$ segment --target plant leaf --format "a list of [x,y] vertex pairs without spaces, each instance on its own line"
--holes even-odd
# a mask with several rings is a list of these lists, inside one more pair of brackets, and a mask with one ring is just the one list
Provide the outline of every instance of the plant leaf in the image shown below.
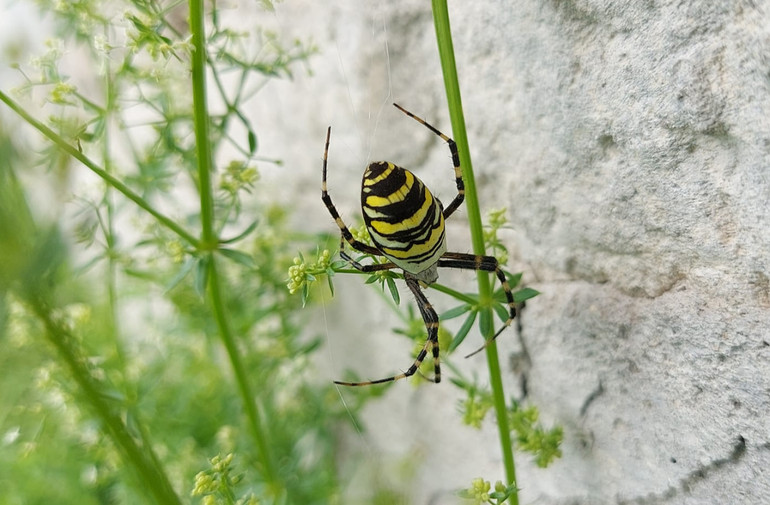
[[307,282],[303,284],[301,298],[303,308],[304,307],[306,306],[307,301],[309,297],[309,283]]
[[441,314],[440,316],[440,320],[447,320],[455,318],[460,316],[468,312],[472,307],[468,304],[462,304]]
[[256,263],[251,255],[241,251],[233,249],[222,248],[218,251],[225,257],[248,268],[256,268]]
[[484,310],[481,314],[479,323],[479,327],[481,334],[485,339],[487,335],[491,335],[494,329],[493,324],[493,319],[488,311]]
[[195,269],[194,286],[196,291],[201,297],[205,296],[206,289],[210,267],[210,255],[205,255],[205,256],[197,258]]
[[392,297],[397,306],[400,304],[400,296],[396,285],[392,277],[387,277],[386,281]]
[[166,291],[169,291],[178,285],[190,272],[197,263],[197,258],[189,255],[177,273],[171,280],[166,287]]
[[529,288],[524,288],[514,294],[514,299],[518,304],[524,301],[535,297],[541,293],[535,289]]
[[468,315],[463,324],[454,337],[449,347],[449,352],[451,352],[457,348],[460,345],[467,335],[472,327],[476,319],[478,313],[476,310],[472,310]]
[[327,280],[330,292],[332,297],[334,297],[334,288],[332,278],[335,272],[334,271],[330,266],[326,271],[327,276]]
[[523,275],[523,273],[521,272],[514,274],[509,273],[504,271],[504,275],[505,274],[508,281],[509,287],[512,289],[519,285]]
[[243,231],[234,237],[227,239],[220,240],[220,244],[227,244],[235,242],[242,239],[249,234],[257,227],[258,221],[255,220]]
[[493,307],[498,316],[503,322],[507,320],[510,315],[510,314],[506,305],[498,304],[494,304]]

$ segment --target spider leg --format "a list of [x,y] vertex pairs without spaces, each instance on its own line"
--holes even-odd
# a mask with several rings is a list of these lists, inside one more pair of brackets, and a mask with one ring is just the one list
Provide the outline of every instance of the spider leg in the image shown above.
[[428,335],[427,339],[423,347],[408,370],[400,374],[378,380],[359,382],[352,382],[334,381],[335,384],[346,386],[363,386],[391,382],[406,378],[418,373],[419,368],[430,350],[432,353],[434,364],[434,375],[433,379],[428,378],[426,379],[439,384],[441,380],[438,337],[439,319],[437,314],[421,289],[418,280],[406,272],[404,275],[405,281],[417,300],[418,307],[424,320]]
[[323,159],[322,178],[322,200],[339,228],[341,233],[341,255],[345,240],[355,249],[366,254],[378,256],[384,255],[376,248],[363,243],[355,239],[340,216],[327,190],[327,163],[330,141],[331,127],[328,127]]
[[461,253],[446,252],[438,262],[438,267],[479,270],[489,272],[494,272],[500,282],[506,297],[509,312],[509,316],[502,327],[490,338],[485,341],[484,345],[466,356],[467,358],[472,356],[484,349],[502,333],[512,322],[516,315],[516,305],[506,277],[502,270],[499,267],[497,259],[492,256],[485,256]]
[[443,139],[447,143],[451,153],[458,193],[454,199],[443,211],[443,215],[446,220],[461,204],[464,200],[465,191],[462,176],[462,170],[457,147],[455,141],[444,134],[421,118],[408,111],[399,105],[395,103],[393,105],[408,116],[414,119],[426,127],[431,131]]
[[343,250],[344,245],[344,241],[341,241],[340,256],[343,259],[356,269],[365,273],[370,273],[385,270],[389,270],[397,267],[395,264],[390,262],[386,263],[378,263],[365,265],[360,263],[357,261]]

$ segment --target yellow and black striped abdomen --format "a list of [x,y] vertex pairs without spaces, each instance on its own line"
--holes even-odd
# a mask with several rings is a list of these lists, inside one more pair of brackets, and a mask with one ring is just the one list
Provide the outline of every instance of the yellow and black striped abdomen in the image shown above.
[[[375,246],[393,263],[427,283],[435,282],[436,276],[434,267],[439,259],[446,251],[444,218],[441,204],[421,181],[411,172],[388,162],[374,162],[368,166],[363,176],[361,201],[364,219]],[[426,271],[432,272],[422,276],[418,274]]]

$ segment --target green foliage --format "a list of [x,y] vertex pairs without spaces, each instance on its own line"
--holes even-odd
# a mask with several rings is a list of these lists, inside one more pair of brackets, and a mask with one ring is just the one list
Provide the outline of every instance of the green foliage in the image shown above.
[[518,402],[512,400],[512,405],[510,411],[510,424],[517,437],[516,438],[518,444],[521,449],[534,455],[536,464],[541,468],[545,468],[555,459],[561,457],[561,451],[559,447],[563,438],[563,431],[561,427],[557,426],[547,430],[538,424],[539,413],[536,407],[522,408]]
[[[23,81],[16,89],[23,107],[0,89],[0,101],[46,138],[46,147],[29,149],[21,137],[0,131],[0,340],[0,392],[0,467],[13,469],[0,475],[4,503],[177,503],[193,501],[205,503],[334,503],[340,494],[341,480],[335,467],[336,421],[355,419],[364,401],[341,406],[333,386],[309,381],[320,338],[301,331],[305,323],[298,299],[287,292],[285,273],[294,262],[290,252],[318,241],[295,242],[284,208],[260,202],[266,192],[259,186],[260,165],[277,162],[256,157],[260,137],[243,111],[267,79],[292,77],[296,63],[306,63],[314,48],[261,30],[241,34],[221,25],[217,11],[208,12],[208,68],[193,68],[192,83],[200,83],[205,73],[212,77],[211,92],[222,106],[212,115],[197,94],[191,101],[189,64],[200,35],[179,2],[39,2],[49,12],[61,38],[48,42],[45,54],[18,68]],[[88,58],[98,75],[80,75],[77,84],[62,56],[71,51]],[[333,274],[329,252],[318,251],[314,267]],[[37,191],[61,196],[48,201],[54,216],[48,220]],[[71,189],[68,180],[80,180],[88,169],[98,177]],[[201,143],[225,160],[201,159]],[[201,19],[201,2],[191,2],[190,19]],[[209,124],[209,136],[196,138],[200,124]],[[190,195],[199,195],[199,207],[190,206]],[[160,200],[175,218],[155,207]],[[24,169],[24,185],[16,175]]]
[[496,257],[501,265],[507,264],[508,260],[508,249],[498,235],[499,230],[508,227],[507,208],[493,210],[488,212],[486,222],[483,232],[484,243],[487,250],[491,250],[491,254]]
[[[506,407],[509,427],[514,437],[517,448],[534,456],[536,465],[544,469],[555,459],[561,457],[560,445],[563,437],[563,431],[560,425],[546,430],[539,421],[539,410],[534,406],[522,407],[519,401],[511,399]],[[465,424],[480,430],[487,413],[494,407],[494,399],[490,391],[479,386],[476,381],[471,381],[461,376],[459,372],[452,366],[455,376],[451,378],[452,383],[466,391],[466,398],[460,402],[458,408]]]
[[491,492],[491,483],[481,478],[477,478],[472,481],[470,488],[461,490],[458,494],[460,497],[472,502],[476,505],[488,504],[499,505],[505,502],[513,494],[517,492],[515,485],[505,486],[501,481],[497,481],[495,485],[495,490]]
[[340,270],[345,264],[341,261],[336,261],[332,263],[330,250],[326,249],[322,250],[318,248],[316,254],[316,260],[312,263],[308,264],[305,260],[304,256],[301,252],[293,259],[293,263],[288,270],[288,277],[287,287],[291,295],[301,290],[302,305],[305,306],[308,300],[312,283],[316,281],[318,276],[322,275],[326,275],[330,291],[333,295],[334,291],[332,279],[336,271]]
[[[449,381],[467,393],[459,408],[464,423],[479,430],[488,413],[497,406],[491,390],[480,388],[476,382],[465,380],[451,363],[451,353],[467,336],[485,305],[479,295],[459,292],[440,284],[432,284],[431,287],[462,302],[440,315],[440,321],[466,316],[460,328],[453,336],[442,323],[439,330],[439,342],[443,360],[454,374]],[[514,436],[518,449],[533,455],[538,466],[545,467],[561,455],[562,428],[558,426],[546,431],[538,422],[538,409],[533,406],[524,409],[512,398],[505,407],[507,427]],[[289,269],[289,292],[294,293],[302,289],[302,304],[306,303],[310,285],[325,274],[333,293],[332,276],[339,274],[363,274],[340,260],[331,261],[328,249],[316,253],[317,261],[308,264],[301,253]],[[412,304],[407,306],[406,311],[399,307],[400,297],[394,280],[402,278],[401,274],[388,270],[367,275],[366,284],[379,283],[383,293],[386,285],[393,301],[390,306],[402,320],[402,326],[394,329],[394,333],[403,335],[413,342],[411,358],[424,347],[426,335],[425,322],[415,314]],[[460,496],[479,503],[501,504],[517,492],[515,483],[505,486],[498,482],[495,491],[490,493],[490,484],[482,479],[476,479],[471,488],[461,491]],[[507,256],[507,250],[498,236],[498,231],[507,225],[506,209],[488,213],[489,224],[484,226],[484,239],[486,244],[500,255]],[[504,290],[500,287],[492,294],[491,306],[503,322],[509,318]],[[513,292],[514,301],[520,303],[535,297],[539,294],[535,289],[525,287]],[[370,244],[370,237],[364,226],[350,229],[357,240]],[[511,290],[520,286],[523,275],[504,272]],[[417,375],[430,376],[433,369],[432,361],[424,360]],[[376,264],[384,260],[379,257],[363,254],[356,260]],[[385,388],[357,388],[358,396],[371,396],[372,391],[381,391]],[[344,380],[359,381],[358,377],[348,372]]]
[[[47,42],[45,53],[26,64],[16,63],[22,83],[15,89],[24,106],[0,89],[0,101],[46,139],[42,149],[10,131],[0,131],[0,329],[0,430],[2,445],[0,482],[6,503],[206,503],[339,503],[343,478],[337,471],[335,422],[356,423],[362,406],[387,388],[361,388],[342,405],[334,387],[309,381],[320,338],[306,332],[301,306],[312,302],[314,289],[334,289],[332,278],[353,269],[315,245],[327,237],[294,238],[285,208],[263,201],[260,172],[277,161],[257,157],[261,139],[244,111],[268,79],[290,78],[316,51],[311,45],[257,28],[245,33],[224,26],[214,3],[174,1],[40,1],[60,36]],[[560,430],[539,427],[536,409],[500,404],[499,369],[491,368],[492,392],[455,376],[452,381],[469,395],[460,410],[466,423],[480,427],[490,409],[514,432],[517,444],[544,465],[559,456]],[[484,336],[491,330],[491,311],[507,318],[502,291],[491,292],[488,275],[481,272],[479,294],[464,294],[441,285],[431,286],[460,302],[441,318],[465,317],[459,331],[452,336],[442,325],[439,335],[441,353],[452,352],[479,320]],[[384,270],[368,277],[403,319],[396,331],[422,347],[425,327],[412,308],[399,310],[398,274]],[[506,226],[505,211],[495,211],[484,228],[471,219],[475,250],[481,242],[505,263],[507,251],[497,232]],[[460,495],[480,503],[500,503],[515,496],[515,485],[492,485],[480,479]],[[63,56],[74,51],[89,61],[82,68],[99,69],[92,75],[75,75]],[[376,487],[370,493],[374,504],[406,500],[401,491]],[[462,161],[468,172],[469,215],[478,216],[470,162]],[[517,303],[538,295],[526,286],[513,293]],[[507,275],[512,289],[520,284],[521,274]],[[362,228],[351,230],[359,241],[369,242]],[[209,97],[202,95],[204,76],[210,76]],[[40,194],[55,194],[44,207]],[[87,170],[96,176],[80,185]],[[208,98],[220,105],[210,113]]]
[[223,457],[217,455],[210,460],[211,468],[200,472],[195,477],[195,481],[191,496],[203,496],[202,503],[205,505],[259,505],[259,501],[253,493],[247,493],[239,498],[238,486],[245,479],[243,474],[233,474],[233,454],[231,453]]
[[[449,381],[467,393],[459,408],[463,422],[479,430],[487,414],[497,406],[493,393],[489,389],[481,388],[476,382],[465,379],[452,364],[451,353],[466,337],[484,306],[479,295],[458,292],[439,283],[430,286],[462,302],[439,316],[442,322],[465,315],[464,323],[453,336],[442,323],[439,330],[439,342],[443,361],[453,373]],[[506,415],[506,426],[514,436],[517,448],[534,456],[536,465],[544,468],[561,455],[560,446],[563,435],[562,427],[547,429],[538,423],[539,413],[535,406],[524,408],[512,398],[504,407]],[[331,261],[328,249],[316,253],[317,261],[308,264],[301,253],[289,269],[289,291],[295,294],[301,287],[303,305],[307,300],[310,285],[325,275],[333,292],[331,277],[338,274],[363,274],[340,260]],[[394,280],[403,276],[389,270],[368,275],[365,284],[380,284],[382,293],[387,284],[393,303],[389,305],[402,320],[402,326],[394,329],[394,333],[407,337],[413,344],[410,356],[416,355],[424,346],[426,335],[425,323],[415,312],[411,304],[404,309],[398,306],[400,299]],[[515,482],[507,486],[499,482],[490,493],[491,485],[482,479],[475,479],[470,488],[460,491],[459,496],[477,503],[502,504],[518,492]],[[489,213],[490,224],[485,227],[485,240],[489,246],[507,254],[507,250],[497,236],[497,231],[506,225],[505,210]],[[500,287],[492,294],[492,307],[503,322],[508,318],[504,290]],[[513,292],[515,301],[521,303],[540,294],[532,288],[524,287]],[[384,391],[385,387],[357,388],[355,397],[366,398],[376,395],[373,391]],[[367,244],[370,239],[364,226],[351,229],[355,238]],[[512,290],[521,284],[522,274],[504,273]],[[418,375],[430,376],[433,368],[432,360],[424,360]],[[374,264],[383,259],[362,253],[358,260]],[[351,381],[361,380],[349,372],[343,379]]]
[[[461,327],[453,336],[450,344],[441,350],[454,351],[464,340],[472,328],[481,311],[490,305],[503,323],[508,319],[507,299],[501,286],[493,293],[492,302],[485,302],[476,294],[462,293],[438,283],[429,286],[454,298],[462,303],[441,314],[440,319],[444,321],[462,316],[466,316]],[[331,292],[333,293],[332,277],[338,273],[362,274],[342,260],[317,262],[307,265],[301,253],[295,260],[295,264],[289,270],[289,281],[287,285],[292,294],[302,289],[303,305],[307,300],[311,285],[320,276],[326,275]],[[384,292],[386,287],[395,305],[399,305],[401,299],[395,280],[402,279],[402,275],[393,270],[385,270],[368,274],[365,284],[379,283]],[[484,228],[491,230],[486,236],[490,244],[497,244],[497,248],[507,254],[507,250],[497,235],[497,231],[507,224],[504,210],[490,212],[490,225]],[[513,292],[514,301],[521,303],[538,295],[539,291],[525,287]],[[371,239],[364,224],[350,229],[354,238],[370,246]],[[520,284],[522,275],[505,272],[509,286],[513,290]],[[386,258],[362,254],[357,258],[371,264],[386,263]],[[444,336],[449,335],[441,326]],[[323,254],[329,254],[326,249]]]

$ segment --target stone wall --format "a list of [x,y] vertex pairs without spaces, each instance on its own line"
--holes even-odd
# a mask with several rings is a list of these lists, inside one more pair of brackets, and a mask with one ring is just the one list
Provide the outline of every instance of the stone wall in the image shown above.
[[[535,469],[526,456],[518,456],[522,502],[547,504],[658,503],[697,504],[770,503],[770,198],[770,5],[765,1],[638,1],[584,0],[450,2],[455,48],[481,203],[487,210],[507,206],[512,222],[510,271],[525,271],[525,282],[543,293],[523,310],[521,335],[509,330],[500,341],[505,356],[517,357],[515,370],[506,364],[506,380],[511,394],[522,395],[521,378],[526,377],[526,401],[539,405],[544,421],[565,426],[564,458],[546,470]],[[300,208],[316,226],[335,230],[318,199],[324,130],[333,124],[330,191],[347,218],[357,212],[359,174],[368,161],[385,158],[414,169],[447,200],[453,191],[447,148],[400,116],[388,104],[395,100],[446,130],[450,130],[428,2],[320,2],[316,5],[289,1],[279,5],[274,23],[290,31],[303,26],[322,52],[313,62],[314,75],[267,91],[275,97],[258,112],[286,127],[266,134],[274,146],[293,138],[286,171],[274,174],[288,192],[310,194]],[[350,438],[377,464],[380,450],[396,459],[414,455],[420,469],[413,485],[415,503],[451,503],[451,490],[466,486],[474,475],[497,480],[502,474],[491,421],[480,434],[459,425],[453,388],[445,385],[415,389],[399,383],[367,414],[369,432]],[[360,371],[386,375],[409,366],[405,351],[388,329],[398,322],[354,278],[337,285],[342,304],[325,308],[339,323],[329,327],[330,378],[363,361],[350,356],[351,349],[369,350],[378,358]],[[450,249],[468,251],[470,246],[462,212],[454,224]],[[469,364],[455,359],[484,378],[483,360]],[[520,360],[523,342],[529,359]]]

